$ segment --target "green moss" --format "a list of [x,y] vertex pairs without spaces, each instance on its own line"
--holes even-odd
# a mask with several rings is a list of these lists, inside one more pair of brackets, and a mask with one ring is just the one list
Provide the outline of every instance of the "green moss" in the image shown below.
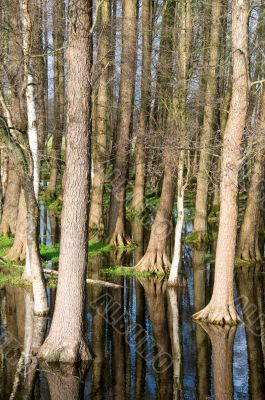
[[14,238],[7,237],[3,236],[0,236],[0,257],[3,257],[6,253],[12,246],[14,242]]
[[94,256],[109,253],[111,250],[111,245],[100,241],[91,240],[90,242],[89,240],[88,250],[89,254],[89,258],[93,258]]
[[150,272],[140,272],[135,269],[135,267],[128,267],[123,266],[119,267],[110,267],[105,269],[101,269],[100,273],[104,274],[116,276],[129,276],[146,277],[146,278],[154,276],[164,276],[164,274],[160,273],[155,274]]

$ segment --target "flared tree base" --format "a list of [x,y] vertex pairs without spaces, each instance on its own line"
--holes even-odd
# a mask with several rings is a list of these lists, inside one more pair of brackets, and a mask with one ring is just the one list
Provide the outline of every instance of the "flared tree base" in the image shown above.
[[20,262],[24,262],[26,257],[26,241],[24,240],[16,240],[12,247],[11,248],[7,253],[4,258],[10,261]]
[[242,322],[239,317],[236,311],[234,304],[223,306],[215,304],[210,302],[205,308],[198,312],[193,315],[192,318],[199,321],[217,325],[222,326],[228,325],[232,326]]
[[159,273],[168,274],[170,270],[170,267],[171,263],[166,253],[155,249],[151,250],[150,248],[145,254],[136,266],[136,270],[140,272],[144,272]]
[[100,224],[93,224],[89,225],[89,240],[101,241],[104,237],[104,224],[102,223],[98,223]]
[[185,287],[187,286],[187,282],[185,277],[182,275],[177,275],[179,276],[171,279],[170,276],[167,282],[167,287],[171,288],[180,287]]
[[83,361],[85,362],[93,360],[94,356],[87,343],[84,339],[78,341],[75,339],[66,341],[62,339],[59,340],[52,336],[49,336],[45,341],[38,353],[38,358],[45,361],[49,363],[65,363],[74,364],[79,363]]
[[131,245],[132,244],[132,240],[124,233],[120,232],[114,232],[114,233],[111,238],[110,241],[111,246],[115,248],[116,247],[127,247]]

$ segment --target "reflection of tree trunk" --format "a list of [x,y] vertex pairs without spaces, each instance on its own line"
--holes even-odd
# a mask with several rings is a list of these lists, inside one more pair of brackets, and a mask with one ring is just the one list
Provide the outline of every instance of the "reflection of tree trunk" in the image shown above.
[[145,367],[145,361],[141,355],[144,355],[144,339],[145,334],[144,330],[145,324],[145,300],[143,287],[136,280],[136,323],[140,328],[140,332],[137,336],[136,341],[136,347],[137,351],[136,356],[135,379],[135,400],[141,400],[143,391],[145,372],[146,368]]
[[[208,397],[209,391],[209,373],[210,375],[209,366],[210,361],[209,358],[209,343],[208,338],[206,333],[199,324],[196,324],[196,367],[197,379],[196,383],[197,393],[198,399],[203,399]],[[196,312],[200,310],[205,307],[206,301],[206,277],[205,254],[205,250],[199,250],[193,249],[192,256],[193,271],[194,283],[194,311]]]
[[61,364],[61,368],[51,368],[47,369],[47,364],[40,364],[45,372],[46,380],[47,378],[50,394],[50,398],[53,400],[66,400],[64,399],[78,400],[83,398],[83,380],[85,373],[88,369],[89,363],[82,364],[81,372],[76,366],[72,366],[67,364]]
[[177,294],[177,290],[169,287],[168,292],[169,308],[169,322],[171,325],[171,341],[173,361],[173,376],[174,380],[173,385],[173,390],[174,398],[178,398],[179,394],[181,390],[181,349],[180,342],[179,321],[178,298]]
[[264,312],[264,305],[262,310],[259,309],[260,296],[262,302],[263,294],[261,290],[258,291],[258,285],[260,285],[261,277],[245,270],[241,270],[237,275],[237,280],[242,307],[243,317],[245,323],[248,353],[249,373],[250,390],[251,398],[256,400],[260,400],[264,398],[265,385],[264,382],[264,368],[262,347],[261,338],[261,322],[260,317],[263,318]]
[[124,339],[125,329],[124,323],[123,300],[123,290],[116,290],[111,291],[113,302],[116,306],[110,305],[111,310],[108,318],[111,322],[112,353],[112,362],[113,384],[113,390],[114,398],[118,400],[126,399],[125,385],[126,379],[125,354],[125,343]]
[[211,341],[212,349],[213,363],[214,385],[214,400],[233,400],[233,388],[232,365],[232,354],[234,338],[236,330],[235,326],[231,327],[227,326],[223,327],[201,324],[203,328],[207,333]]
[[166,285],[165,281],[150,279],[138,279],[144,288],[147,300],[150,318],[153,326],[154,337],[156,344],[157,353],[154,355],[155,359],[154,366],[157,372],[157,380],[158,392],[161,399],[169,399],[172,395],[172,366],[171,349],[169,333],[166,315],[166,300],[165,293]]

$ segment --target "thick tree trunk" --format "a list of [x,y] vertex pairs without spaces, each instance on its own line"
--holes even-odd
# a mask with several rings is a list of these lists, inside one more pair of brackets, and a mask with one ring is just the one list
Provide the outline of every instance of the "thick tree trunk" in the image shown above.
[[18,211],[19,200],[20,184],[20,180],[16,170],[12,164],[14,162],[9,159],[8,180],[7,189],[5,195],[3,207],[3,212],[0,227],[0,235],[7,236],[14,235],[16,230],[16,226]]
[[233,58],[233,85],[229,116],[224,134],[224,141],[222,157],[220,197],[220,219],[217,243],[214,285],[212,297],[209,304],[200,312],[194,315],[195,319],[205,320],[211,323],[220,324],[236,324],[239,319],[236,313],[233,296],[233,275],[235,256],[237,221],[238,174],[240,163],[240,149],[242,137],[245,126],[248,103],[248,17],[249,5],[248,0],[234,0],[232,7],[232,36]]
[[53,137],[50,164],[50,177],[48,189],[51,198],[54,198],[56,194],[56,186],[60,170],[60,167],[62,140],[64,129],[64,117],[65,95],[64,59],[64,51],[63,47],[64,41],[64,2],[60,0],[58,1],[54,1],[53,6],[54,20],[53,24],[54,46],[54,89],[54,94]]
[[264,206],[263,194],[264,168],[264,152],[265,112],[265,89],[263,89],[263,93],[261,105],[260,116],[258,123],[257,130],[255,150],[255,159],[248,192],[248,197],[242,225],[241,227],[237,253],[237,257],[248,262],[260,262],[263,258],[264,255],[259,246],[259,229],[261,221],[261,211]]
[[222,16],[224,0],[213,0],[212,5],[211,40],[210,45],[209,65],[208,70],[206,86],[205,100],[203,124],[200,141],[200,154],[199,167],[197,177],[197,183],[196,200],[194,226],[194,232],[196,232],[200,235],[200,239],[204,241],[207,231],[207,217],[208,209],[207,205],[208,193],[208,179],[209,173],[210,153],[209,149],[213,136],[216,103],[217,81],[217,68],[219,60],[221,31],[222,25]]
[[125,196],[127,172],[130,125],[132,113],[132,104],[135,78],[136,36],[136,12],[137,0],[124,0],[123,5],[122,49],[121,68],[121,74],[118,115],[116,139],[115,153],[115,157],[113,165],[112,190],[111,194],[109,220],[109,241],[115,246],[124,245],[128,244],[129,240],[125,231]]
[[144,227],[141,216],[144,209],[145,176],[145,143],[148,127],[150,107],[150,94],[151,72],[151,48],[152,26],[152,3],[148,0],[144,0],[142,6],[142,66],[141,89],[141,106],[139,124],[139,132],[136,138],[135,159],[135,181],[132,201],[133,219],[132,224],[133,240],[142,250],[143,246],[143,233]]
[[91,237],[97,240],[102,239],[104,234],[103,211],[103,195],[105,175],[105,166],[107,151],[107,142],[109,134],[109,113],[110,115],[109,80],[110,47],[109,40],[111,29],[111,2],[104,0],[101,6],[100,33],[99,31],[98,46],[97,71],[99,75],[98,89],[96,98],[95,135],[93,142],[93,176],[91,192],[91,197],[89,219],[89,229]]
[[55,307],[50,332],[39,352],[40,358],[53,362],[66,362],[73,363],[83,360],[87,360],[92,358],[85,335],[85,283],[87,259],[87,239],[89,176],[89,150],[90,118],[91,112],[90,107],[91,51],[91,32],[90,34],[92,4],[86,0],[70,1],[68,5],[68,32],[67,65],[68,69],[67,98],[68,102],[66,128],[66,176],[65,181],[60,248],[58,286]]
[[19,199],[18,213],[16,227],[16,231],[15,240],[11,248],[5,256],[5,258],[9,260],[14,261],[24,262],[26,255],[26,243],[27,239],[26,230],[26,206],[24,192],[21,188]]
[[165,167],[162,191],[159,204],[154,223],[152,225],[150,237],[146,253],[136,266],[137,271],[147,271],[157,273],[157,272],[162,273],[169,272],[170,264],[171,264],[168,252],[167,240],[172,231],[172,218],[171,218],[176,186],[176,178],[171,168]]

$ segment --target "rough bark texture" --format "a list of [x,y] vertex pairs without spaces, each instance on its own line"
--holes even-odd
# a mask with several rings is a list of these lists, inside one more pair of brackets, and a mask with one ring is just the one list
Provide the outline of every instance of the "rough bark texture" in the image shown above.
[[88,177],[89,167],[89,146],[90,124],[90,92],[91,56],[90,52],[91,36],[90,32],[92,3],[85,0],[71,0],[68,4],[68,38],[67,57],[68,71],[67,96],[66,147],[66,171],[63,208],[62,213],[58,284],[55,308],[50,331],[48,336],[40,350],[39,354],[40,358],[53,362],[66,362],[73,363],[92,358],[85,335],[85,283],[87,259],[87,243],[88,203],[89,181]]
[[211,34],[209,64],[207,76],[204,112],[203,124],[200,141],[200,157],[197,178],[196,203],[195,209],[194,230],[196,233],[197,231],[203,241],[207,232],[207,215],[208,209],[207,205],[208,191],[208,181],[209,171],[210,153],[209,148],[211,145],[213,135],[215,114],[217,85],[217,68],[219,60],[219,54],[222,23],[222,16],[224,0],[214,0],[212,3],[212,11]]
[[220,198],[220,219],[217,243],[214,284],[212,297],[209,304],[200,312],[194,315],[195,319],[205,320],[211,323],[220,324],[236,324],[239,319],[236,313],[233,296],[233,275],[235,256],[236,237],[237,225],[237,204],[238,182],[238,174],[240,163],[240,147],[245,125],[248,102],[248,17],[249,5],[247,0],[234,0],[232,7],[232,40],[233,62],[233,80],[232,95],[228,120],[224,134],[224,142],[222,156],[221,175]]
[[156,273],[159,272],[163,273],[168,272],[171,264],[167,246],[167,240],[172,231],[172,221],[171,217],[176,187],[176,179],[175,175],[169,167],[166,167],[164,175],[162,191],[159,204],[154,223],[152,225],[150,237],[146,253],[136,266],[137,271],[147,271]]
[[0,235],[7,236],[14,235],[16,230],[16,226],[18,211],[19,200],[20,184],[20,180],[16,170],[12,164],[12,160],[9,161],[8,178],[7,189],[6,189],[3,207],[3,212],[0,227]]
[[22,262],[25,261],[26,253],[26,206],[24,192],[22,189],[20,192],[19,200],[18,213],[16,227],[16,231],[15,240],[12,247],[11,248],[4,257],[8,259],[9,260],[14,261],[18,261]]
[[129,241],[125,231],[125,195],[127,171],[129,142],[130,125],[132,112],[132,102],[133,96],[135,75],[136,39],[136,10],[137,0],[123,0],[123,16],[122,39],[121,74],[118,116],[115,149],[115,157],[113,165],[112,187],[109,218],[109,240],[114,246],[122,245],[126,245]]
[[132,201],[133,219],[132,224],[133,240],[142,250],[143,246],[143,232],[144,226],[141,218],[141,214],[144,209],[145,176],[145,139],[147,134],[150,108],[150,95],[151,73],[151,45],[152,13],[152,3],[148,0],[144,0],[142,6],[142,66],[141,89],[141,106],[139,122],[139,132],[136,138],[135,159],[135,181]]
[[103,195],[105,175],[105,166],[107,151],[107,141],[110,130],[109,123],[110,106],[109,91],[109,76],[110,50],[109,40],[111,29],[110,23],[111,13],[111,3],[107,0],[103,0],[101,7],[101,14],[100,23],[101,29],[99,33],[98,44],[97,72],[99,75],[98,88],[95,107],[96,107],[95,126],[95,134],[92,138],[93,150],[93,173],[89,219],[89,228],[91,238],[98,240],[102,239],[104,234],[103,209]]
[[264,252],[261,252],[259,244],[259,229],[261,221],[261,211],[264,206],[263,192],[264,188],[263,186],[264,178],[264,153],[265,145],[264,147],[265,119],[265,91],[263,88],[263,93],[261,105],[260,118],[258,122],[255,149],[255,159],[248,192],[248,198],[241,228],[238,246],[237,257],[248,262],[260,262],[263,258]]
[[54,46],[54,105],[53,137],[50,162],[50,178],[48,188],[51,198],[55,197],[56,193],[56,186],[60,169],[61,152],[63,132],[64,130],[64,117],[65,95],[64,59],[64,51],[63,47],[64,41],[64,2],[61,0],[53,2],[54,23],[53,24]]

